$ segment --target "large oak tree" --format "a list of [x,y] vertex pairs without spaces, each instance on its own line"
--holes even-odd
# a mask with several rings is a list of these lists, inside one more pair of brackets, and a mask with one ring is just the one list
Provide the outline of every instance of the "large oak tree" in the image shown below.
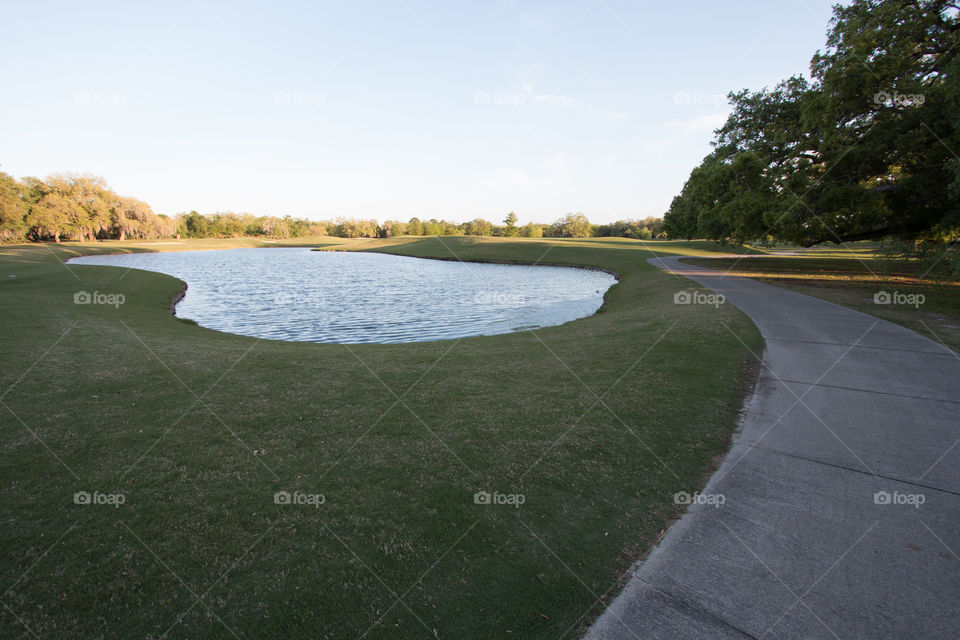
[[794,76],[770,90],[731,92],[732,113],[713,141],[715,149],[692,174],[665,217],[668,232],[674,237],[745,241],[772,235],[807,246],[825,241],[846,241],[921,233],[953,235],[960,226],[960,116],[958,80],[960,73],[960,7],[945,0],[855,0],[850,6],[835,6],[825,50],[813,55],[810,81]]

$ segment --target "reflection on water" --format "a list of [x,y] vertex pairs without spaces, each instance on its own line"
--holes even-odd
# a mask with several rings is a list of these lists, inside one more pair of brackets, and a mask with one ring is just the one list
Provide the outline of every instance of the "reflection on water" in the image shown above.
[[169,274],[189,283],[187,294],[177,307],[177,316],[193,319],[202,326],[226,332],[270,339],[332,343],[384,343],[411,342],[497,334],[560,324],[596,313],[608,288],[616,281],[612,275],[600,271],[563,267],[502,265],[430,260],[370,253],[321,252],[298,248],[264,248],[76,257],[71,263],[130,267]]

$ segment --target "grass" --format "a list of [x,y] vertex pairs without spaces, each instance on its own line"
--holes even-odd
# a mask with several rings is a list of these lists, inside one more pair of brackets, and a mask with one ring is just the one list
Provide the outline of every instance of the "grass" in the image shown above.
[[[750,277],[849,307],[907,327],[960,353],[960,282],[934,279],[927,274],[927,265],[917,260],[902,259],[894,261],[879,257],[877,243],[854,243],[848,247],[828,246],[803,251],[798,254],[754,257],[748,259],[696,257],[684,261],[725,271],[731,274]],[[921,304],[876,304],[873,296],[882,292],[915,297],[911,299]]]
[[[307,241],[345,250],[371,249],[422,257],[573,264],[609,269],[620,276],[596,316],[533,332],[414,344],[345,346],[268,341],[220,333],[172,318],[167,306],[184,285],[162,274],[108,267],[60,264],[68,256],[104,251],[176,250],[256,245],[249,240],[189,241],[179,246],[111,243],[0,247],[0,320],[3,324],[0,376],[0,546],[3,550],[0,637],[173,638],[575,638],[617,592],[631,563],[644,556],[683,509],[671,499],[675,491],[697,491],[730,440],[745,388],[752,385],[760,336],[748,319],[731,306],[673,305],[673,293],[692,286],[645,263],[653,253],[714,252],[711,243],[639,242],[619,239],[531,240],[446,238],[349,241],[325,238]],[[123,306],[74,305],[72,296],[79,290],[124,294]],[[474,504],[477,491],[524,495],[522,507]],[[74,504],[79,491],[123,495],[121,506]],[[274,504],[279,491],[324,496],[324,505]]]

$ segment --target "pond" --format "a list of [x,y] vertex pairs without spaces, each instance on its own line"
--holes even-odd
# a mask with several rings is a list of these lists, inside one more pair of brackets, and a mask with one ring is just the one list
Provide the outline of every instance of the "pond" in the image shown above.
[[506,265],[432,260],[373,253],[316,251],[306,248],[259,248],[87,256],[73,259],[70,264],[105,265],[156,271],[176,277],[188,283],[187,293],[177,306],[176,314],[211,329],[260,338],[325,343],[402,343],[501,334],[561,324],[596,313],[602,304],[604,294],[617,279],[602,271],[570,267]]

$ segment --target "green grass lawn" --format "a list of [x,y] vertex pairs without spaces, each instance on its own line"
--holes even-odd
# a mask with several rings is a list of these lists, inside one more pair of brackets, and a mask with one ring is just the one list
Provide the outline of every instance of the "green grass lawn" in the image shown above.
[[[0,546],[3,550],[0,638],[575,638],[617,592],[631,563],[643,557],[685,507],[674,504],[673,493],[698,490],[728,445],[746,388],[752,387],[761,338],[751,322],[731,306],[673,305],[674,292],[695,287],[646,264],[653,253],[713,252],[710,243],[442,238],[347,241],[323,237],[299,243],[348,250],[366,249],[428,257],[588,265],[615,272],[620,278],[598,314],[562,326],[500,336],[400,345],[331,345],[270,341],[219,333],[176,319],[167,310],[183,283],[158,273],[61,263],[66,257],[100,251],[174,250],[268,245],[251,240],[188,241],[184,244],[111,243],[0,247],[0,315],[3,325],[0,373]],[[73,295],[80,290],[124,294],[123,306],[74,305]],[[523,495],[521,506],[474,504],[478,491]],[[74,504],[80,491],[122,497],[123,504]],[[324,498],[324,504],[275,504],[280,491]]]
[[[877,243],[854,243],[848,248],[831,246],[805,251],[799,255],[763,256],[746,259],[696,257],[684,261],[757,279],[852,308],[907,327],[960,353],[960,282],[933,279],[926,273],[927,265],[915,260],[885,260],[877,256]],[[907,296],[923,296],[911,298],[918,304],[875,304],[874,295],[882,292],[889,294],[903,294],[901,300],[908,300]]]

